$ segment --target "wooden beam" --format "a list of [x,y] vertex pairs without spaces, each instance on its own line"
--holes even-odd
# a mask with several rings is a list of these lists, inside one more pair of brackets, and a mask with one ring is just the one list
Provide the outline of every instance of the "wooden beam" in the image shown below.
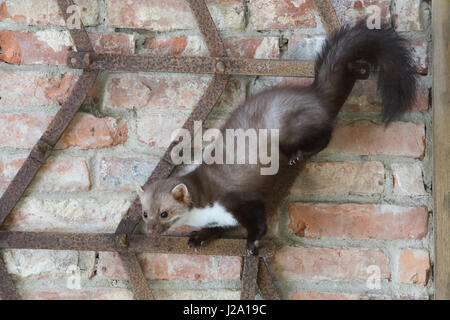
[[433,63],[433,146],[434,168],[433,178],[434,202],[435,230],[435,265],[434,269],[435,289],[435,298],[441,300],[446,300],[450,299],[450,182],[450,131],[449,127],[450,121],[450,64],[448,60],[450,57],[450,1],[446,0],[433,0],[432,7]]

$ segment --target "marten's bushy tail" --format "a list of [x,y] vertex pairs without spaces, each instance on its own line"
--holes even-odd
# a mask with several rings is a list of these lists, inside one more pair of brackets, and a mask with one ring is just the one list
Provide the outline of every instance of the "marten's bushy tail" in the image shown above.
[[378,89],[381,95],[383,108],[382,117],[384,121],[389,122],[397,116],[411,107],[414,101],[416,87],[415,68],[411,50],[408,41],[395,32],[385,27],[381,29],[367,29],[365,21],[360,21],[355,27],[344,26],[327,40],[316,62],[315,81],[313,85],[332,107],[339,109],[347,98],[348,90],[352,86],[354,79],[347,67],[348,63],[359,60],[363,60],[375,67],[379,67]]

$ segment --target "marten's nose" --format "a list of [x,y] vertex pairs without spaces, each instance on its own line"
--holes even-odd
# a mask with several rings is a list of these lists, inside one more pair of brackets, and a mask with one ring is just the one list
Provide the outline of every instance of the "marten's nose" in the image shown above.
[[147,227],[147,232],[150,236],[151,235],[154,233],[154,229],[148,228]]

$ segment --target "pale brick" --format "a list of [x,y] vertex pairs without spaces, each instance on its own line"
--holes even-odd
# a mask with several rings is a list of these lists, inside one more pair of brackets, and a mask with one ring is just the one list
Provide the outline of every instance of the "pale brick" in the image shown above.
[[[241,268],[241,257],[202,256],[198,255],[160,254],[140,254],[138,258],[141,266],[147,279],[178,280],[216,280],[239,279]],[[98,276],[109,279],[127,279],[128,277],[117,253],[100,253],[100,257],[98,267]]]
[[336,125],[329,146],[322,152],[330,154],[369,155],[387,155],[419,158],[423,157],[425,150],[425,130],[424,125],[419,123],[393,122],[386,126],[382,124],[377,125],[367,121],[355,121],[357,122],[340,123]]
[[393,0],[393,10],[395,18],[394,22],[394,26],[397,31],[421,31],[423,28],[420,17],[420,9],[422,0]]
[[412,47],[413,57],[416,63],[416,66],[417,72],[424,75],[428,73],[429,58],[428,55],[428,41],[423,37],[417,37],[410,39],[410,42]]
[[[106,24],[110,27],[137,28],[162,32],[166,31],[190,29],[198,29],[197,22],[186,0],[167,0],[163,2],[156,0],[132,0],[126,2],[122,0],[106,0]],[[242,30],[245,25],[245,10],[242,0],[207,0],[206,3],[213,19],[218,29]]]
[[122,217],[128,209],[131,203],[125,200],[111,200],[99,201],[90,199],[47,200],[30,198],[27,198],[20,202],[8,217],[5,223],[5,229],[17,231],[56,232],[76,232],[87,233],[114,232]]
[[71,270],[78,268],[81,279],[86,279],[91,275],[92,269],[95,263],[95,252],[58,251],[48,250],[22,250],[13,249],[4,251],[3,256],[8,272],[16,279],[20,280],[25,279],[54,280],[68,278],[72,276]]
[[66,101],[79,76],[68,74],[69,73],[49,75],[40,72],[28,71],[2,71],[0,74],[0,108],[5,109],[9,109],[28,107],[42,107],[56,103],[62,104]]
[[282,247],[271,260],[271,269],[278,281],[292,281],[307,280],[311,281],[334,280],[355,280],[366,281],[370,274],[368,271],[369,266],[377,266],[380,270],[380,275],[381,279],[389,279],[390,275],[387,257],[382,250],[374,249],[346,248],[304,248]]
[[43,289],[23,289],[19,290],[22,299],[27,300],[133,300],[134,296],[131,290],[120,288],[92,288],[88,289],[83,288],[81,289]]
[[428,227],[428,211],[426,207],[402,207],[391,205],[376,205],[346,204],[336,205],[320,204],[314,205],[310,204],[292,203],[289,207],[289,214],[290,220],[289,227],[291,231],[299,237],[314,238],[370,239],[372,238],[385,239],[422,239],[426,236]]
[[[88,167],[85,160],[81,158],[75,158],[65,157],[63,158],[49,159],[40,170],[30,186],[30,190],[35,190],[43,192],[61,192],[88,191],[91,186]],[[0,161],[0,189],[6,189],[25,160],[21,158],[22,159],[17,159]]]
[[372,17],[368,21],[372,23],[375,21],[374,16],[380,14],[381,24],[390,23],[391,20],[390,9],[391,0],[331,0],[332,5],[341,24],[353,24],[367,16]]
[[99,181],[101,190],[114,191],[135,191],[137,185],[143,185],[150,176],[159,160],[154,157],[149,157],[144,160],[127,158],[101,158],[99,166]]
[[187,115],[174,115],[158,114],[156,115],[142,115],[138,117],[137,130],[138,140],[142,143],[149,145],[150,147],[154,147],[162,149],[166,149],[170,144],[172,137],[175,137],[177,130],[182,128],[188,117]]
[[280,29],[312,28],[316,26],[315,8],[312,0],[250,0],[249,6],[250,14],[250,21],[252,28],[257,30]]
[[418,284],[423,285],[427,285],[430,269],[430,261],[429,252],[425,249],[402,249],[399,256],[398,261],[398,270],[397,281],[401,283]]
[[[64,26],[66,25],[59,8],[56,0],[4,0],[0,5],[0,22],[15,23],[29,25],[49,25]],[[90,0],[75,0],[74,3],[79,6],[82,20],[85,25],[88,26],[96,25],[98,23],[99,9],[98,2]]]
[[422,165],[419,163],[400,163],[396,164],[392,164],[392,168],[394,180],[394,194],[398,195],[407,196],[425,195],[427,194],[425,190],[424,185],[422,169]]
[[297,292],[293,294],[292,294],[289,299],[292,300],[360,300],[359,294],[339,293],[316,292]]
[[292,194],[360,194],[366,195],[369,194],[380,194],[383,192],[384,178],[384,166],[379,162],[348,162],[316,163],[306,163],[306,165],[290,189]]

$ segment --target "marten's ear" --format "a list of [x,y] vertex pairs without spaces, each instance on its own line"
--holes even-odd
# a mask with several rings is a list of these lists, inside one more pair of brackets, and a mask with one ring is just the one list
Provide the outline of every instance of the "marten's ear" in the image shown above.
[[142,198],[144,194],[144,190],[143,189],[140,185],[136,185],[136,191],[139,197]]
[[187,203],[189,198],[189,193],[187,188],[185,184],[179,184],[173,188],[171,192],[172,195],[175,200],[181,202]]

